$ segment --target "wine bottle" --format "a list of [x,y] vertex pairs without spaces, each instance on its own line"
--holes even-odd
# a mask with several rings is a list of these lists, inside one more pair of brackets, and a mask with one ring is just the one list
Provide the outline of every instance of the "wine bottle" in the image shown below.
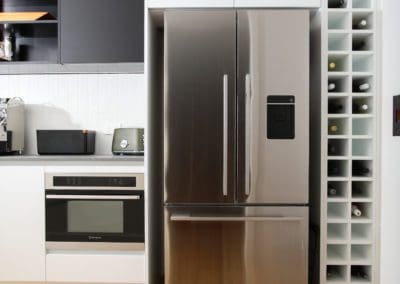
[[357,103],[353,103],[353,113],[358,114],[364,113],[368,112],[369,108],[368,104],[364,103],[359,104]]
[[363,20],[358,21],[358,23],[354,25],[354,28],[357,29],[366,29],[368,24],[368,21],[365,19],[361,19]]
[[362,216],[362,212],[358,206],[353,204],[351,208],[352,215],[357,217],[361,217]]
[[4,24],[3,33],[3,55],[1,59],[8,61],[12,61],[14,59],[15,55],[15,32],[13,26],[9,24]]
[[335,70],[337,65],[336,64],[335,62],[331,61],[330,63],[329,61],[328,68],[329,71],[334,71]]
[[334,83],[329,83],[328,86],[328,91],[331,92],[335,91],[336,87],[336,84]]
[[366,50],[366,45],[367,47],[365,40],[360,40],[358,41],[353,41],[353,50],[355,51],[359,51]]
[[328,112],[333,114],[337,113],[335,114],[343,112],[343,111],[344,108],[342,104],[329,103],[328,106]]
[[334,124],[330,124],[328,128],[328,133],[331,134],[335,134],[337,135],[339,131],[339,127],[338,125],[333,123]]
[[353,267],[351,272],[352,276],[353,277],[357,279],[363,279],[368,280],[369,278],[368,274],[361,268],[355,268]]
[[328,176],[340,176],[340,171],[338,166],[334,165],[330,165],[329,167],[328,165]]
[[328,144],[328,155],[331,156],[337,155],[337,150],[335,146],[336,145],[333,145],[329,143]]
[[335,1],[329,1],[329,8],[346,8],[346,0],[337,0]]
[[353,92],[368,92],[370,88],[370,84],[368,83],[362,83],[354,82],[353,85]]
[[328,185],[328,196],[333,197],[331,196],[336,196],[337,194],[337,192],[336,187],[335,189],[332,185]]
[[353,176],[366,176],[370,173],[370,169],[366,167],[359,165],[353,165],[353,167],[352,172]]

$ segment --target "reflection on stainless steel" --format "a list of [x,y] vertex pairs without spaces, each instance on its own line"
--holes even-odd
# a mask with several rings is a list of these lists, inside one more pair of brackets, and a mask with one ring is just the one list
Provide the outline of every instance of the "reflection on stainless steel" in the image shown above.
[[144,251],[145,247],[144,243],[123,243],[101,242],[90,243],[86,242],[46,242],[46,249],[48,252],[53,251],[112,251]]

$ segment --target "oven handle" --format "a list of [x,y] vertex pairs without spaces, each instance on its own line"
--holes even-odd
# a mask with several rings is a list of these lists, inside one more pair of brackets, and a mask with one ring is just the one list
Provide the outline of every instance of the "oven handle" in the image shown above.
[[85,200],[137,200],[142,199],[140,195],[121,196],[111,195],[46,195],[46,199],[64,199]]

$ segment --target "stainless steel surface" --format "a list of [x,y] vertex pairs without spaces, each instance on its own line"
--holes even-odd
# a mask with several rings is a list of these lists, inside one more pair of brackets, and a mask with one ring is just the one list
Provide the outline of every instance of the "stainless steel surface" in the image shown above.
[[[255,284],[266,283],[287,284],[291,283],[302,284],[308,283],[307,275],[308,267],[308,209],[304,207],[258,207],[192,208],[167,208],[165,212],[166,231],[165,246],[166,250],[165,279],[167,284],[232,284]],[[185,214],[189,211],[194,216],[215,216],[183,220],[178,217],[181,213]]]
[[[45,188],[48,189],[72,190],[79,190],[86,189],[97,190],[95,189],[102,190],[133,190],[131,189],[144,190],[144,173],[103,173],[99,172],[95,173],[72,173],[74,172],[68,173],[64,172],[62,173],[45,173]],[[101,187],[78,187],[58,186],[54,186],[53,181],[53,176],[74,176],[83,177],[87,176],[100,177],[104,176],[109,177],[136,177],[136,186],[132,187],[111,187],[107,186]]]
[[[238,150],[237,191],[239,203],[300,204],[308,204],[309,151],[309,12],[305,10],[238,10]],[[267,111],[266,102],[269,95],[295,96],[295,139],[279,140],[267,139]]]
[[50,194],[45,196],[48,199],[57,199],[86,200],[139,200],[141,197],[138,195],[132,195],[128,196],[118,195],[119,196],[113,195],[60,195]]
[[229,114],[228,110],[229,106],[228,79],[229,79],[228,74],[224,74],[223,79],[223,195],[226,196],[228,195],[228,140],[228,126]]
[[48,252],[57,251],[81,251],[79,252],[86,251],[144,251],[145,247],[145,243],[122,243],[100,242],[91,243],[89,242],[46,242],[46,249]]
[[[164,98],[164,198],[167,203],[234,203],[235,141],[235,124],[236,46],[236,12],[232,10],[166,10],[165,15],[165,53],[164,76],[165,81]],[[227,140],[227,146],[224,152],[224,144]],[[224,107],[227,112],[224,118]],[[223,124],[226,118],[228,125]],[[224,168],[227,172],[225,179]]]

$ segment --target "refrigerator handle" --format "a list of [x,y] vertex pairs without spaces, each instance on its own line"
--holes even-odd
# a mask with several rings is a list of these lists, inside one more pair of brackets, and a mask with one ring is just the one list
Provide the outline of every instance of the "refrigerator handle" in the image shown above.
[[229,96],[228,89],[228,74],[224,74],[223,77],[223,196],[227,196],[228,194],[228,118],[229,120],[228,113],[229,115],[228,109],[229,105],[227,104],[229,103],[228,98],[229,100],[228,94]]
[[251,119],[252,98],[251,87],[251,78],[250,74],[246,74],[245,79],[245,96],[246,94],[245,103],[246,101],[245,110],[245,160],[246,158],[245,165],[245,192],[246,196],[249,196],[251,192],[251,166],[252,162],[251,149],[252,138]]
[[304,218],[298,217],[285,217],[263,216],[250,216],[246,217],[224,216],[217,217],[215,216],[203,216],[199,215],[199,216],[187,214],[172,214],[170,218],[171,221],[194,222],[250,222],[248,221],[257,222],[300,222],[304,220]]

